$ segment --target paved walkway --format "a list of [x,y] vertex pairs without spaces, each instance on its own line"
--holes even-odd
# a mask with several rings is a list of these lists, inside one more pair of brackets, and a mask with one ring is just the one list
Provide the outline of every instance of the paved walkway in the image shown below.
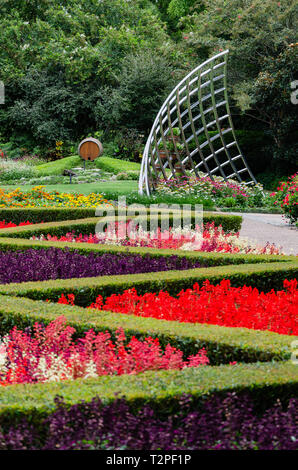
[[294,226],[290,226],[286,220],[281,215],[277,214],[244,213],[236,213],[232,213],[243,217],[242,227],[240,232],[240,236],[250,238],[248,239],[253,240],[259,244],[264,245],[269,242],[282,247],[282,251],[286,254],[293,254],[298,255],[298,229]]

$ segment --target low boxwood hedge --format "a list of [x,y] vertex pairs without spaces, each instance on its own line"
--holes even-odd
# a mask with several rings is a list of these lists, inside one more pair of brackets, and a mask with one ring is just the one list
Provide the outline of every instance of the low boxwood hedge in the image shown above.
[[27,417],[31,422],[37,423],[54,410],[54,399],[57,395],[70,405],[85,401],[90,401],[97,395],[105,405],[120,397],[125,397],[132,411],[138,412],[146,403],[157,411],[160,418],[173,414],[179,410],[181,397],[185,395],[192,395],[191,408],[197,409],[203,400],[211,396],[225,396],[228,392],[247,393],[251,395],[256,405],[261,409],[265,409],[271,406],[279,398],[284,404],[292,397],[296,395],[298,390],[297,371],[297,366],[288,362],[276,363],[265,363],[243,364],[234,365],[208,366],[197,368],[187,368],[181,371],[174,370],[147,372],[137,375],[105,376],[95,379],[67,381],[52,383],[17,385],[0,387],[0,425],[4,428]]
[[[35,223],[72,220],[71,221],[79,219],[90,218],[94,218],[95,214],[95,209],[81,208],[39,208],[25,209],[13,208],[0,208],[0,220],[4,220],[8,222],[12,222],[18,224],[27,220],[32,223]],[[236,215],[207,212],[203,212],[203,219],[204,223],[210,223],[214,222],[216,226],[222,225],[223,229],[228,232],[233,231],[237,232],[241,229],[242,217]],[[13,235],[17,234],[18,231],[14,231],[10,232],[10,229],[2,229]],[[163,209],[156,210],[152,208],[151,213],[155,212],[160,213],[164,211]],[[144,208],[148,215],[149,213],[149,208]],[[194,220],[195,216],[193,211],[192,216],[192,220]],[[115,214],[118,213],[117,208],[115,208]],[[101,216],[105,216],[104,212]],[[23,232],[20,229],[19,233]]]
[[26,297],[36,300],[50,300],[56,302],[62,293],[75,293],[77,304],[81,306],[89,306],[99,294],[105,298],[115,293],[120,294],[125,290],[135,287],[140,295],[149,292],[158,292],[162,290],[168,291],[170,295],[177,295],[182,289],[191,288],[196,281],[201,285],[207,279],[213,284],[218,284],[224,279],[229,279],[232,286],[239,287],[246,285],[255,287],[262,291],[267,292],[273,289],[277,290],[282,289],[284,279],[292,279],[297,277],[298,273],[298,262],[292,262],[262,263],[219,266],[178,271],[169,271],[126,275],[52,280],[37,282],[15,283],[0,285],[0,294],[15,295],[19,297]]
[[[287,255],[262,255],[250,254],[206,252],[150,248],[144,247],[130,247],[113,245],[80,243],[31,240],[21,238],[8,238],[0,237],[0,251],[21,251],[33,248],[38,249],[58,248],[76,251],[81,254],[96,253],[118,253],[130,255],[135,254],[157,258],[162,257],[170,257],[174,256],[185,258],[189,260],[200,261],[205,265],[212,266],[242,264],[292,262],[298,264],[298,260],[295,256]],[[64,227],[64,221],[62,226]]]
[[183,351],[185,358],[192,354],[196,354],[198,350],[203,347],[207,348],[210,364],[219,364],[228,363],[232,361],[249,362],[277,360],[289,360],[291,352],[291,343],[296,337],[265,331],[260,331],[243,328],[230,328],[221,326],[202,324],[183,323],[109,312],[38,301],[23,298],[21,304],[16,297],[0,296],[0,334],[2,335],[8,332],[15,326],[21,329],[31,326],[37,321],[46,324],[60,316],[64,316],[67,320],[77,331],[77,336],[82,336],[83,333],[91,328],[95,331],[109,331],[115,339],[115,333],[120,327],[124,329],[128,341],[132,336],[143,339],[149,336],[158,338],[163,348],[169,343]]
[[70,220],[87,218],[95,216],[95,209],[91,208],[71,208],[55,207],[51,208],[41,207],[34,208],[0,208],[0,220],[4,220],[7,222],[12,222],[16,224],[27,221],[27,220],[32,223],[36,223],[56,221]]

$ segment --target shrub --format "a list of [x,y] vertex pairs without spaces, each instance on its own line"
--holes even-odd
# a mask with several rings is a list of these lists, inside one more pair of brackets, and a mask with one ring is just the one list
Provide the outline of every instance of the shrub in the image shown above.
[[97,102],[95,110],[99,127],[116,129],[120,126],[137,129],[142,131],[150,129],[155,116],[168,92],[170,92],[174,84],[171,65],[165,56],[153,54],[150,50],[144,50],[135,54],[128,54],[125,59],[117,80],[117,86],[108,87],[98,94],[100,99]]
[[251,187],[233,180],[226,181],[221,177],[215,177],[214,180],[203,174],[199,177],[193,176],[186,176],[179,178],[173,178],[170,180],[165,180],[161,179],[158,184],[156,190],[161,195],[167,195],[192,194],[193,197],[199,197],[205,199],[209,199],[218,206],[229,206],[235,205],[246,207],[262,206],[268,203],[267,198],[263,193],[263,189],[261,185],[257,184]]
[[[95,208],[83,207],[71,207],[67,208],[61,207],[53,208],[49,207],[41,208],[36,207],[32,208],[25,207],[24,209],[6,207],[0,209],[0,216],[5,220],[9,220],[14,223],[20,223],[26,218],[33,223],[57,221],[62,221],[55,224],[52,223],[40,226],[36,226],[31,230],[8,230],[1,232],[2,236],[26,238],[35,235],[42,234],[47,230],[49,234],[56,235],[64,235],[69,231],[74,229],[83,231],[86,230],[95,230],[96,225],[100,219],[94,217],[95,213]],[[203,224],[213,223],[216,227],[221,226],[225,232],[237,232],[241,229],[242,217],[228,214],[220,214],[208,212],[203,212]],[[152,210],[152,215],[156,216],[158,225],[160,227],[163,211],[157,208],[156,211]],[[169,213],[169,226],[173,225],[173,220],[178,218],[178,222],[181,220],[179,212],[177,215]],[[145,209],[139,213],[145,221],[149,222],[149,209]],[[195,223],[197,223],[196,212],[191,212],[190,217],[191,226],[195,229]],[[117,222],[122,222],[122,211],[118,216],[118,210],[116,206],[114,209],[117,216]],[[107,211],[103,210],[101,214],[109,216]],[[86,206],[88,201],[90,206],[90,200],[86,200]],[[107,220],[106,224],[114,219]],[[128,218],[134,219],[133,215]],[[84,221],[83,218],[89,218]]]
[[277,188],[277,192],[272,193],[271,195],[275,200],[274,204],[279,204],[285,215],[285,217],[289,219],[290,223],[295,223],[298,219],[298,172],[288,178],[287,182],[280,182],[280,186]]
[[[0,328],[1,335],[9,333],[14,327],[28,331],[37,322],[46,325],[60,316],[67,318],[67,324],[75,328],[77,338],[83,337],[86,331],[92,329],[96,332],[109,332],[115,342],[118,329],[123,329],[128,340],[134,336],[142,341],[147,337],[158,338],[163,350],[169,342],[174,347],[183,351],[184,358],[196,354],[198,348],[205,348],[208,352],[208,358],[212,365],[228,364],[235,361],[249,363],[259,361],[282,361],[290,359],[292,343],[296,338],[292,336],[270,332],[237,327],[228,327],[202,323],[190,323],[146,317],[109,312],[105,310],[86,309],[81,307],[33,300],[23,297],[21,303],[16,296],[1,295],[0,314],[1,319]],[[49,291],[46,294],[56,303],[61,293],[53,297]],[[76,292],[76,303],[79,297]]]

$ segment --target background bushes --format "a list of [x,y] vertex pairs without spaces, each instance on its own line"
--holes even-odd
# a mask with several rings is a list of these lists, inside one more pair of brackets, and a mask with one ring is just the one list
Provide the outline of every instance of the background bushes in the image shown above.
[[6,104],[0,108],[1,146],[9,140],[14,143],[8,152],[13,154],[15,148],[50,158],[59,158],[71,154],[82,137],[99,132],[111,154],[137,161],[155,114],[167,94],[182,76],[213,54],[225,48],[230,48],[229,71],[229,86],[232,113],[236,129],[244,129],[240,143],[254,174],[262,174],[260,181],[268,185],[275,184],[275,177],[294,172],[297,164],[297,132],[295,127],[296,107],[291,102],[291,87],[297,68],[297,6],[295,0],[276,2],[265,0],[246,2],[217,0],[198,2],[191,0],[137,0],[133,2],[122,0],[94,2],[84,0],[79,3],[74,0],[68,1],[66,6],[57,0],[31,2],[7,0],[1,4],[0,75],[6,86]]

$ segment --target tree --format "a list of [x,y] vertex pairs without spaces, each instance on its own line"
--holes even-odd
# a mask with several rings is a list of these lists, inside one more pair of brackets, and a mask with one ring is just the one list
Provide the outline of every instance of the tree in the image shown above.
[[169,61],[165,58],[153,55],[150,51],[143,51],[135,55],[128,55],[123,63],[123,67],[118,77],[118,85],[113,87],[107,87],[100,95],[96,107],[97,119],[100,126],[108,129],[123,126],[130,128],[135,128],[141,131],[148,131],[152,124],[156,114],[165,98],[174,85],[175,81]]
[[187,16],[181,20],[181,24],[184,28],[188,46],[198,53],[204,51],[211,55],[226,48],[230,48],[229,77],[229,82],[233,96],[237,105],[246,116],[250,116],[272,136],[272,145],[271,150],[274,156],[280,160],[285,158],[290,165],[295,163],[297,148],[292,144],[297,108],[290,101],[291,88],[290,84],[295,78],[295,69],[297,72],[297,45],[296,40],[298,12],[298,5],[296,0],[275,1],[271,0],[205,0],[205,9],[201,13]]
[[[129,86],[127,59],[133,68],[133,57],[140,57],[145,50],[148,57],[160,56],[161,64],[170,63],[174,69],[180,59],[174,43],[167,34],[166,27],[152,3],[148,0],[137,0],[130,2],[123,0],[82,0],[78,2],[74,0],[7,0],[0,5],[1,24],[0,49],[0,80],[4,81],[6,88],[6,104],[0,108],[0,119],[1,131],[8,138],[14,133],[23,133],[32,137],[33,143],[54,144],[55,140],[73,140],[96,128],[99,121],[95,108],[100,97],[104,95],[104,90],[117,90],[123,94],[123,85],[119,86],[119,74],[126,83],[128,89],[132,89],[132,81]],[[130,116],[134,123],[127,123],[128,127],[135,126],[137,102],[135,96],[128,92],[125,97],[133,101],[127,104],[131,110]],[[155,95],[164,91],[161,77],[155,76]],[[105,121],[109,126],[114,125],[111,108],[104,110],[110,119]],[[148,121],[141,116],[141,127]],[[140,102],[139,109],[143,110],[145,105]],[[139,92],[137,100],[143,98]],[[145,64],[142,73],[146,75]],[[132,70],[133,80],[137,78]],[[139,86],[143,83],[139,76]],[[123,122],[123,106],[121,113]]]

